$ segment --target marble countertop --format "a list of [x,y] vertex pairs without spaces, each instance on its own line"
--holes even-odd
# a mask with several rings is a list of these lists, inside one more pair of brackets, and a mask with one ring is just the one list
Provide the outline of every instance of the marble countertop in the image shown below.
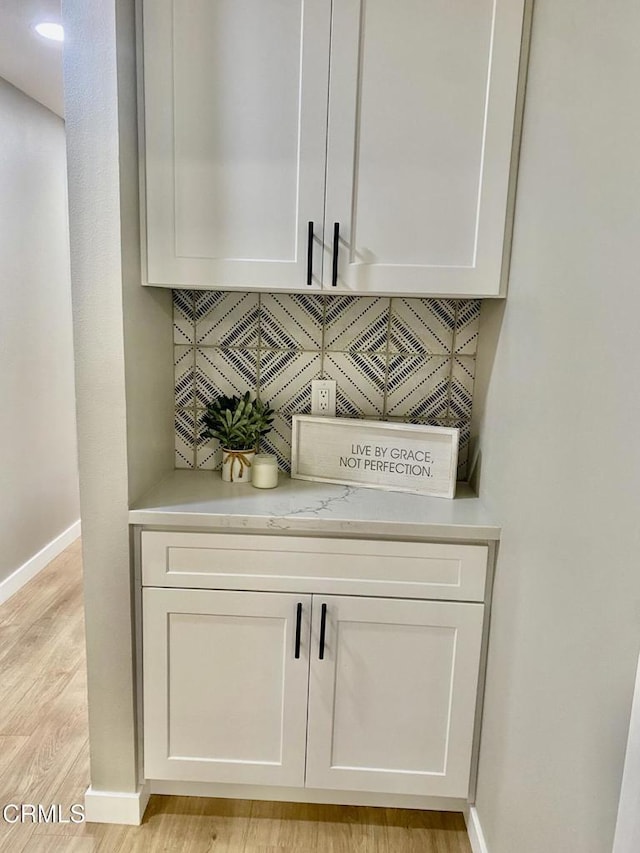
[[129,512],[130,524],[161,527],[266,532],[288,531],[293,533],[434,538],[456,540],[487,541],[499,539],[501,529],[487,514],[480,500],[466,484],[458,484],[456,499],[434,498],[404,493],[295,480],[281,473],[278,487],[272,490],[260,490],[248,485],[222,483],[218,472],[175,470],[149,491]]

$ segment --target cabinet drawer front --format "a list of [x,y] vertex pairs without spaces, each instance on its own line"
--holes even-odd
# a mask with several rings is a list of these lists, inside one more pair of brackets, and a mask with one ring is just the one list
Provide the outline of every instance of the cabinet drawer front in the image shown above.
[[142,578],[145,586],[289,591],[353,594],[394,597],[478,601],[484,601],[488,546],[303,537],[143,531],[142,536]]

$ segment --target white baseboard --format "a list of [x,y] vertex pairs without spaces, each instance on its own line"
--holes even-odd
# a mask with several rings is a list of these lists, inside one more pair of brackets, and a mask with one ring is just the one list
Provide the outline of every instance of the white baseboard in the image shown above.
[[43,569],[69,545],[81,535],[81,523],[79,519],[17,569],[8,577],[0,583],[0,605],[5,602]]
[[470,806],[463,811],[470,843],[473,853],[490,853],[486,842],[475,806]]
[[132,825],[140,825],[150,797],[150,788],[149,784],[144,784],[134,793],[95,790],[90,786],[85,793],[85,818],[87,822]]
[[631,712],[627,745],[618,810],[613,849],[613,853],[631,853],[640,849],[640,817],[638,806],[640,799],[640,660],[638,664]]
[[410,809],[462,812],[467,803],[461,799],[410,795],[344,791],[333,789],[322,789],[252,785],[232,783],[192,782],[169,780],[152,780],[147,780],[152,794],[275,801],[362,806],[371,806]]

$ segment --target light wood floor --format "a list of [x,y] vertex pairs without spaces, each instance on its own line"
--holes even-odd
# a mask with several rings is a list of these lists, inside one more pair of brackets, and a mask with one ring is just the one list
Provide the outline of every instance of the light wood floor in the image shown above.
[[[8,803],[60,804],[66,817],[71,804],[81,803],[89,780],[80,546],[78,541],[0,608],[0,808]],[[0,852],[5,853],[234,853],[417,853],[471,853],[461,814],[385,809],[152,796],[141,827],[125,827],[100,824],[8,824],[0,818]]]

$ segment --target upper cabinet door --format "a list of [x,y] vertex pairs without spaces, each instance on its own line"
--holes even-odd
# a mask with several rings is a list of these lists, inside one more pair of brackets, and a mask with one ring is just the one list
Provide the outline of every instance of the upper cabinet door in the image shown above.
[[147,283],[218,288],[307,289],[309,221],[314,223],[312,287],[319,287],[321,278],[330,21],[330,3],[326,0],[144,0],[143,5],[144,87],[144,170],[146,205]]
[[494,296],[504,294],[508,192],[523,19],[523,0],[333,0],[325,234],[324,286],[332,288],[334,223],[339,223],[337,290],[378,293]]

